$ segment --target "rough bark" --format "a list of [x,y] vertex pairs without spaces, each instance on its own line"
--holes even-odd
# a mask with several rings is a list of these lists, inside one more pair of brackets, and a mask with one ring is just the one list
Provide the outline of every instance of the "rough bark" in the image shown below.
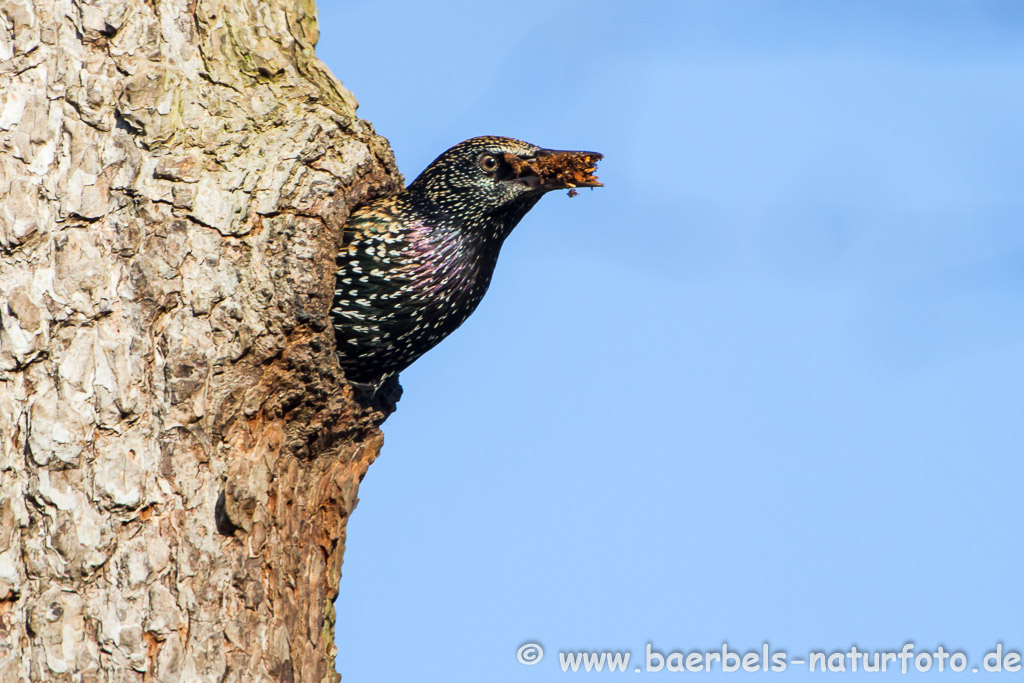
[[355,116],[355,100],[313,55],[318,32],[312,0],[0,0],[0,651],[0,680],[334,680],[333,605],[340,576],[346,521],[356,502],[357,484],[381,448],[380,423],[390,409],[360,406],[337,366],[328,318],[337,232],[351,205],[401,185],[386,142]]

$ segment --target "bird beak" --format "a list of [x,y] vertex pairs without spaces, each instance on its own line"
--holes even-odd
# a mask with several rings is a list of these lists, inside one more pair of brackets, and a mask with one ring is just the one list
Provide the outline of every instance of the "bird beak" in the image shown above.
[[600,153],[584,151],[569,151],[542,149],[531,157],[523,158],[508,153],[504,154],[506,162],[510,165],[515,180],[524,184],[533,189],[545,192],[553,190],[604,186],[595,175],[597,161],[604,157]]

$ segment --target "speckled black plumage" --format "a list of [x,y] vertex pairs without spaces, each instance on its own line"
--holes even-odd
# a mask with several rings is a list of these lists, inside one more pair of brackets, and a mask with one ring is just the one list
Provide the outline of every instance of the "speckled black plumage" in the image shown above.
[[547,190],[565,188],[566,184],[538,182],[536,176],[520,175],[506,162],[505,153],[525,160],[552,154],[578,154],[555,152],[510,138],[480,137],[462,142],[441,155],[401,193],[374,201],[354,211],[343,228],[343,247],[337,256],[337,283],[331,314],[336,331],[338,357],[349,381],[375,386],[401,371],[460,326],[476,308],[488,288],[502,242]]

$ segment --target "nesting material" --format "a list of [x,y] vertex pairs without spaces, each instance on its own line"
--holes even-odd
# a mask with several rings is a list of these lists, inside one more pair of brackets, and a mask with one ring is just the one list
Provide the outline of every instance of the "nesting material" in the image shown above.
[[528,159],[521,159],[515,155],[507,153],[503,156],[517,177],[532,176],[536,177],[539,185],[543,187],[562,188],[570,188],[569,196],[576,196],[576,187],[592,187],[603,186],[595,174],[597,161],[603,158],[601,154],[589,152],[555,152]]

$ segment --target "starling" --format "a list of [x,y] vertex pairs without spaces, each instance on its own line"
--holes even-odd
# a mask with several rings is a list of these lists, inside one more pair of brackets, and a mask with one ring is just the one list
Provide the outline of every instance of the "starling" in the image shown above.
[[342,246],[336,258],[337,280],[331,314],[336,333],[338,357],[349,382],[376,387],[396,375],[460,326],[476,308],[488,288],[502,243],[527,212],[550,190],[602,185],[592,173],[600,153],[547,150],[522,141],[501,137],[477,137],[462,142],[440,155],[405,190],[396,195],[377,199],[353,211],[343,229]]

